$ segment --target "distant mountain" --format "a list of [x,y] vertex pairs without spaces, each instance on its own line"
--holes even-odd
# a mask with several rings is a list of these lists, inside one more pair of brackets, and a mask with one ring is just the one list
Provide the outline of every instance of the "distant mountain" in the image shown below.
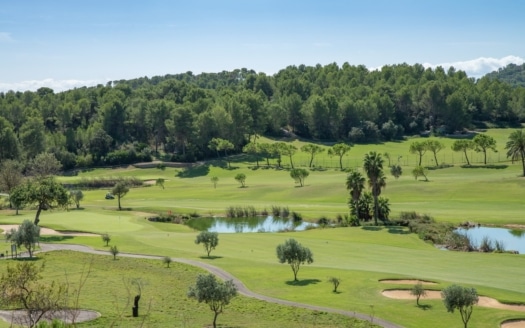
[[486,76],[492,79],[497,79],[508,83],[514,86],[525,86],[525,63],[521,65],[517,65],[511,63],[505,67],[493,72],[487,74]]

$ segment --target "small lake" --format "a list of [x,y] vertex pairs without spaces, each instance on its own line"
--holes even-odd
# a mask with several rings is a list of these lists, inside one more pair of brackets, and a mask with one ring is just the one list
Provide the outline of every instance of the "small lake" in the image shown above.
[[466,235],[470,238],[472,243],[475,247],[479,247],[479,245],[484,237],[488,237],[492,242],[498,241],[503,242],[506,251],[514,250],[517,251],[521,254],[525,254],[525,230],[518,230],[502,228],[482,227],[477,227],[473,228],[459,228],[455,231],[461,234]]
[[288,230],[299,231],[305,230],[309,226],[316,226],[312,223],[299,221],[300,222],[295,222],[291,219],[275,218],[271,216],[266,217],[254,218],[222,218],[218,217],[206,218],[207,217],[191,219],[187,221],[187,225],[197,230],[222,233],[243,233],[266,232],[276,232]]

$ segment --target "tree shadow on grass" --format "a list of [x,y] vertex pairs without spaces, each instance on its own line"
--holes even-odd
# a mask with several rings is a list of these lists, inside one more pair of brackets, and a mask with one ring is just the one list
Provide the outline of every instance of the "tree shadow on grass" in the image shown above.
[[293,281],[295,280],[290,281],[286,281],[286,284],[292,286],[306,286],[312,284],[316,284],[322,281],[318,279],[303,279],[305,280],[301,280]]
[[210,169],[209,165],[207,164],[200,164],[202,165],[198,165],[182,169],[182,170],[177,172],[176,176],[180,178],[192,178],[201,176],[205,176],[209,173]]
[[206,260],[206,259],[209,260],[221,259],[224,257],[220,256],[215,256],[209,255],[211,256],[200,256],[200,258]]
[[48,236],[40,236],[39,241],[45,243],[52,243],[59,242],[67,240],[71,240],[75,237],[73,236],[55,235],[50,235]]
[[418,306],[417,307],[425,311],[427,310],[431,310],[432,309],[432,305],[428,304],[421,304]]
[[[38,261],[43,260],[43,259],[36,257],[34,253],[33,255],[34,256],[30,258],[28,255],[23,257],[22,258],[21,254],[18,254],[18,257],[14,257],[12,260],[18,261],[21,262],[34,262]],[[7,258],[10,259],[10,257]]]
[[484,168],[491,169],[504,169],[508,168],[508,165],[502,164],[496,165],[498,164],[489,164],[485,165],[462,165],[461,168],[474,169]]
[[406,229],[402,227],[397,227],[393,226],[395,227],[390,227],[388,228],[388,232],[394,234],[410,234],[410,232]]
[[372,231],[379,231],[383,229],[383,227],[377,226],[363,226],[362,228],[363,230]]

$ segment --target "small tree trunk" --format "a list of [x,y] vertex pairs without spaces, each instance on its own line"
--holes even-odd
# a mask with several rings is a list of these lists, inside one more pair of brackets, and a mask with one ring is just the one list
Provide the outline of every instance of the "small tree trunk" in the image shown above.
[[466,150],[464,152],[468,167],[469,165],[470,167],[470,164]]
[[40,215],[42,210],[42,206],[41,208],[40,204],[37,210],[34,222],[35,225],[38,225],[39,221],[40,221],[39,218]]
[[119,212],[121,210],[120,195],[117,195],[118,199],[118,206]]
[[218,312],[215,312],[213,322],[213,327],[216,328],[216,321],[219,314]]

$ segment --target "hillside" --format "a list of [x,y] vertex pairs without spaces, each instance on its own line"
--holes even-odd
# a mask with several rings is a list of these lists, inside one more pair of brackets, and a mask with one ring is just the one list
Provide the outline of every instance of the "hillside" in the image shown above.
[[514,87],[520,86],[521,87],[525,87],[525,63],[521,65],[517,65],[511,63],[505,67],[493,72],[487,74],[486,77],[492,79],[496,79],[508,83]]

